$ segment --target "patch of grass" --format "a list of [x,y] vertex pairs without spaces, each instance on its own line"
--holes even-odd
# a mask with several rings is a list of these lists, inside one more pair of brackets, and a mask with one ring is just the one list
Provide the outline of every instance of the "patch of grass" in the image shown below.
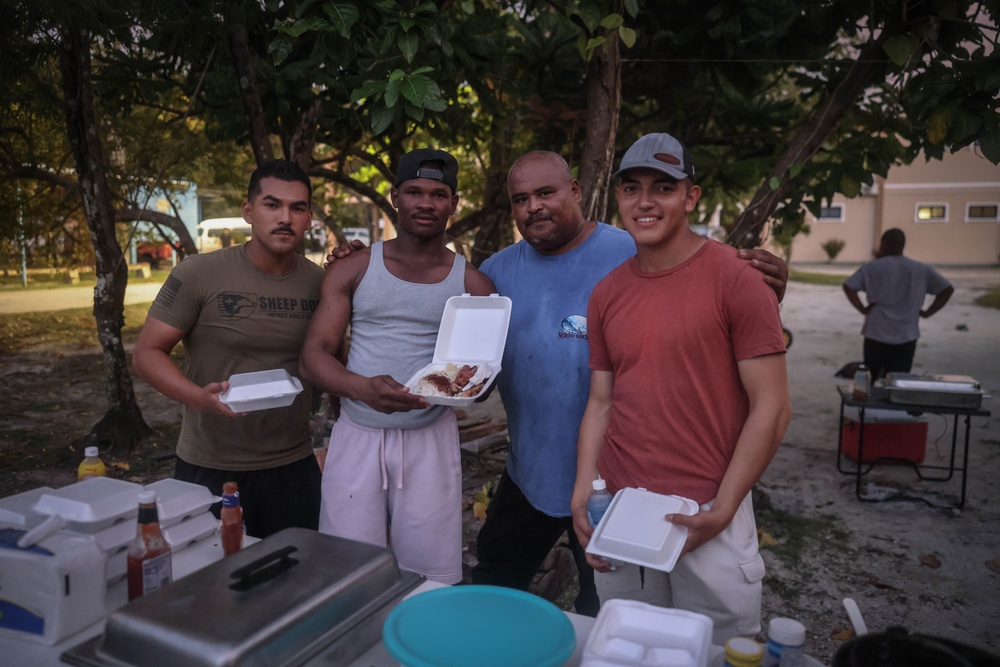
[[[0,356],[9,356],[33,347],[46,346],[57,346],[63,349],[83,349],[99,347],[96,322],[91,308],[77,308],[57,311],[0,315]],[[151,303],[127,305],[124,309],[125,325],[122,332],[123,340],[127,343],[134,342],[145,320]]]
[[847,543],[850,535],[839,526],[837,517],[829,514],[814,518],[797,516],[771,508],[766,516],[760,517],[759,524],[778,540],[778,544],[767,547],[778,557],[792,561],[797,561],[809,546],[824,543]]
[[[28,276],[27,286],[22,285],[22,278],[19,270],[8,269],[0,272],[0,291],[47,290],[74,287],[93,287],[96,283],[96,277],[93,271],[81,271],[79,276],[80,280],[75,284],[69,284],[64,282],[65,271],[49,274],[33,273]],[[150,278],[141,278],[133,275],[129,275],[129,283],[133,284],[152,283],[162,283],[169,274],[169,269],[152,270]]]
[[1000,309],[1000,285],[992,288],[982,295],[975,299],[974,303],[980,306],[988,308]]
[[797,282],[820,285],[831,285],[842,286],[847,276],[835,274],[812,272],[804,272],[790,269],[788,278],[790,282]]

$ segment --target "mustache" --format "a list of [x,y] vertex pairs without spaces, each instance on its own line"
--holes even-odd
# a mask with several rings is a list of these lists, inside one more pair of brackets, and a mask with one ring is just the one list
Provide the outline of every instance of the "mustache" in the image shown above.
[[528,225],[541,221],[546,220],[551,220],[552,216],[546,212],[537,212],[532,214],[527,218],[526,223]]

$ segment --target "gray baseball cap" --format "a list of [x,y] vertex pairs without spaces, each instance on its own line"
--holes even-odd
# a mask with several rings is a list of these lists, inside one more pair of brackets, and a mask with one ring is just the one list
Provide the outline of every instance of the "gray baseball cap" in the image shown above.
[[642,136],[627,150],[622,159],[619,170],[614,173],[612,177],[617,177],[629,169],[644,167],[660,171],[675,179],[680,180],[687,178],[694,180],[695,170],[690,154],[682,142],[668,134],[662,133],[653,133]]

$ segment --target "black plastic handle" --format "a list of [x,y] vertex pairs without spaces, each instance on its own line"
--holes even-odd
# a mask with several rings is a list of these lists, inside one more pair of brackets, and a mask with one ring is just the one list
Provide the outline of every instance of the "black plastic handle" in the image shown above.
[[229,578],[238,580],[230,585],[231,590],[244,591],[273,578],[299,563],[298,559],[291,558],[291,554],[298,551],[297,547],[289,545],[267,554],[232,572]]

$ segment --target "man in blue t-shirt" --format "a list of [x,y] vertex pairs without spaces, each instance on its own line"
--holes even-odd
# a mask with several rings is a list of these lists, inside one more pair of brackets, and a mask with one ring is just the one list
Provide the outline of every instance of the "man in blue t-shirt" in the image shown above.
[[[511,297],[513,306],[498,386],[508,419],[510,452],[478,538],[477,552],[478,564],[472,571],[473,582],[527,589],[542,562],[563,533],[567,534],[578,570],[580,589],[575,605],[576,612],[595,616],[599,607],[592,569],[588,566],[572,526],[570,503],[576,475],[576,447],[579,424],[588,398],[590,377],[586,314],[588,300],[595,284],[635,253],[635,244],[624,230],[586,219],[581,208],[581,190],[564,159],[554,153],[536,150],[519,157],[510,170],[507,182],[514,220],[524,240],[497,253],[482,264],[481,270],[492,279],[500,294]],[[780,260],[763,250],[740,251],[764,273],[765,280],[782,298],[788,270]]]

